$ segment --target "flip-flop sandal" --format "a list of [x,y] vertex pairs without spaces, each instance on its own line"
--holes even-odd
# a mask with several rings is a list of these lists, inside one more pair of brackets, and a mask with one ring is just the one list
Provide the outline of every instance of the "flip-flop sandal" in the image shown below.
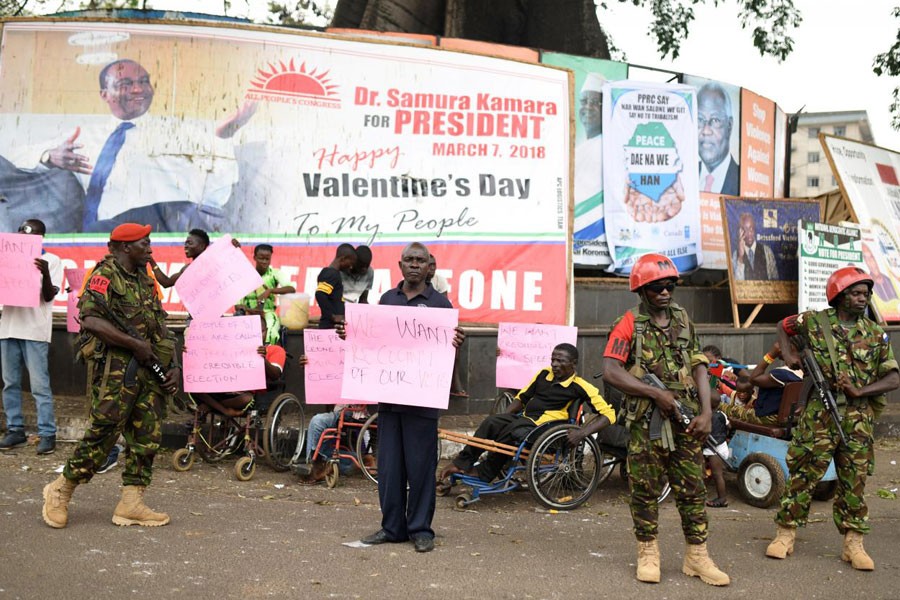
[[728,501],[724,498],[714,498],[716,499],[706,501],[706,507],[721,508],[728,507]]

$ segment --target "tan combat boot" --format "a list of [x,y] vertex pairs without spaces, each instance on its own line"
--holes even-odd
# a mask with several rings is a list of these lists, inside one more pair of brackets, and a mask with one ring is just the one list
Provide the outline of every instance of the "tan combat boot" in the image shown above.
[[69,480],[62,475],[45,486],[43,490],[44,503],[42,511],[44,522],[51,527],[56,528],[62,528],[66,527],[68,518],[68,506],[75,488],[78,484]]
[[702,544],[687,544],[686,551],[683,563],[683,573],[687,575],[699,577],[705,583],[716,586],[725,586],[730,584],[730,577],[717,567],[708,555],[706,543]]
[[638,555],[636,576],[639,581],[653,583],[659,583],[660,579],[660,558],[658,540],[650,541],[638,541]]
[[848,531],[845,535],[841,558],[844,562],[849,562],[854,569],[866,571],[872,571],[875,567],[873,560],[866,552],[863,545],[863,535],[858,532],[852,531]]
[[792,554],[794,549],[794,544],[796,533],[796,528],[782,526],[778,524],[776,537],[768,546],[766,552],[766,556],[778,559],[783,559]]
[[168,514],[155,512],[143,503],[144,486],[124,486],[121,499],[115,509],[112,522],[117,525],[123,526],[136,525],[153,527],[167,525],[170,521]]

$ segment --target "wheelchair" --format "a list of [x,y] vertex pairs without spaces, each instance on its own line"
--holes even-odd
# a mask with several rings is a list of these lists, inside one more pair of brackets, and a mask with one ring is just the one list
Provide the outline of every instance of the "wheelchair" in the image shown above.
[[317,446],[310,457],[315,461],[319,456],[324,445],[329,444],[333,446],[325,477],[326,486],[331,489],[336,486],[340,476],[340,463],[342,459],[350,460],[371,481],[377,484],[377,412],[369,415],[363,420],[353,419],[353,413],[366,411],[368,405],[351,405],[341,409],[336,426],[325,429],[320,436]]
[[216,411],[189,395],[195,407],[192,426],[186,447],[177,450],[172,456],[172,464],[175,471],[184,472],[190,470],[198,453],[204,461],[211,463],[218,462],[229,456],[240,455],[234,466],[234,476],[241,481],[248,481],[253,477],[258,459],[264,459],[274,471],[286,471],[299,457],[302,451],[306,430],[303,405],[295,395],[283,391],[283,380],[271,391],[256,394],[239,416],[229,416]]
[[573,510],[591,498],[599,483],[604,456],[594,436],[588,436],[575,445],[568,443],[568,433],[582,423],[583,406],[578,403],[570,407],[570,418],[566,421],[557,421],[546,423],[532,429],[518,446],[503,444],[446,430],[439,430],[439,438],[507,455],[511,457],[500,477],[491,483],[474,476],[456,473],[450,475],[449,487],[438,488],[438,495],[449,495],[454,484],[460,483],[472,489],[456,496],[456,506],[461,509],[479,501],[482,496],[505,493],[526,487],[538,503],[550,510]]

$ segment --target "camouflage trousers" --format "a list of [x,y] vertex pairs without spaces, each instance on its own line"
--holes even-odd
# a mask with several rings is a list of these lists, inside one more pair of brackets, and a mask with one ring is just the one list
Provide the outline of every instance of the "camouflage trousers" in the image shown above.
[[706,492],[701,444],[677,426],[673,426],[676,450],[670,451],[663,447],[660,440],[650,440],[648,424],[638,420],[631,427],[628,451],[628,469],[631,491],[630,508],[633,520],[635,536],[640,541],[651,541],[658,537],[658,499],[666,477],[672,489],[681,518],[682,528],[687,544],[705,544],[708,534],[708,518],[705,508]]
[[827,470],[830,460],[834,459],[837,478],[837,485],[833,506],[833,521],[842,535],[851,530],[863,534],[869,533],[868,512],[864,497],[865,484],[874,459],[873,444],[874,416],[871,407],[846,406],[842,426],[848,441],[846,445],[840,442],[837,427],[819,398],[811,398],[801,417],[788,450],[786,461],[790,474],[790,480],[781,501],[781,507],[775,518],[777,524],[787,527],[803,526],[807,523],[813,491]]
[[125,465],[122,477],[123,485],[147,486],[151,483],[153,462],[161,441],[161,426],[166,397],[146,367],[138,369],[136,380],[133,385],[125,385],[125,363],[119,357],[109,356],[110,368],[106,374],[103,363],[96,365],[93,374],[91,390],[91,405],[89,426],[71,458],[67,461],[63,473],[66,478],[79,484],[89,482],[97,470],[102,466],[121,433],[125,442]]
[[749,407],[745,405],[737,405],[733,404],[723,404],[718,408],[729,417],[747,423],[769,426],[777,425],[778,421],[778,414],[769,415],[762,417],[757,416],[753,407]]

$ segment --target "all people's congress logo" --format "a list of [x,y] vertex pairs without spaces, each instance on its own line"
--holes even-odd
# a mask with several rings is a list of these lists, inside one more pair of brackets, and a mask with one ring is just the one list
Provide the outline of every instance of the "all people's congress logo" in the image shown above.
[[329,76],[330,70],[320,72],[317,67],[309,68],[305,62],[301,62],[298,68],[293,58],[286,65],[283,61],[271,62],[257,70],[256,76],[251,80],[247,95],[248,99],[290,104],[319,106],[331,108],[339,108],[338,87]]

